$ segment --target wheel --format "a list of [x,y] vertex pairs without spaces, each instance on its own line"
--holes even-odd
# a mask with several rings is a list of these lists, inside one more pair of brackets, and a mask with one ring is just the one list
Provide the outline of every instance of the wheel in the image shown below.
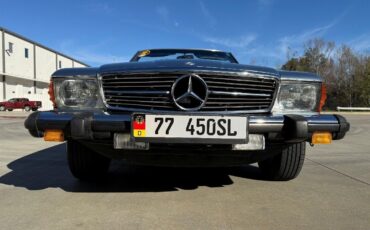
[[302,168],[305,156],[305,141],[300,143],[290,144],[283,147],[282,148],[281,152],[274,156],[265,160],[258,162],[259,167],[261,171],[267,179],[271,180],[280,181],[287,181],[293,179],[298,176]]
[[5,106],[0,106],[0,111],[5,111],[6,110]]
[[103,177],[107,173],[110,163],[111,159],[110,159],[95,152],[88,148],[84,145],[77,141],[69,140],[67,143],[67,153],[68,163],[70,170],[74,177],[84,181],[91,181],[99,179]]
[[31,107],[29,106],[25,106],[24,109],[25,111],[29,112],[31,109]]
[[14,110],[9,108],[8,111],[12,111]]

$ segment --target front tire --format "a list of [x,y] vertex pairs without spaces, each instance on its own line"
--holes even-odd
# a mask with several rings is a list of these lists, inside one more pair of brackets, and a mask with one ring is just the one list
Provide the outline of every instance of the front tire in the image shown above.
[[0,106],[0,111],[5,111],[6,110],[5,106]]
[[31,107],[29,106],[25,106],[24,109],[27,113],[28,112],[31,110]]
[[74,177],[84,181],[91,181],[99,179],[103,177],[107,173],[110,163],[111,159],[110,159],[95,152],[78,142],[70,139],[67,143],[67,151],[68,163],[70,170]]
[[281,152],[274,156],[260,162],[258,162],[259,167],[261,171],[267,179],[277,181],[287,181],[296,178],[299,174],[302,168],[304,162],[305,154],[305,142],[300,142],[302,143],[289,144],[281,148]]
[[8,111],[13,111],[13,109],[8,109]]

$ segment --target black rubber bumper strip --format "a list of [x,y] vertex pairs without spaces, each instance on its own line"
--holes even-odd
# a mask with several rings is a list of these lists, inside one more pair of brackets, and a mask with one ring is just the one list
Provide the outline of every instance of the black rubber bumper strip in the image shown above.
[[[81,139],[85,138],[89,139],[93,138],[95,132],[130,132],[131,128],[131,114],[110,115],[99,113],[86,112],[78,113],[59,113],[51,111],[44,112],[35,112],[29,115],[25,122],[25,126],[34,137],[42,137],[42,132],[46,129],[57,129],[64,130],[67,135]],[[334,133],[333,139],[341,139],[349,129],[349,124],[344,117],[337,115],[315,115],[306,117],[299,115],[262,116],[252,116],[249,117],[248,132],[254,134],[278,133],[282,133],[285,139],[300,139],[309,138],[311,133],[315,131],[329,131]]]
[[335,133],[335,137],[333,137],[337,140],[342,139],[345,135],[350,129],[350,124],[343,116],[335,114],[334,116],[338,119],[339,125],[339,130]]

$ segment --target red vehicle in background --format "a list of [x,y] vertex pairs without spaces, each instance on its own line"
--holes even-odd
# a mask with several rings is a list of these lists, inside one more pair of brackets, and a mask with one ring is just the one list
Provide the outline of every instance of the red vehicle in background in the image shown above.
[[11,111],[14,109],[23,109],[26,111],[37,111],[42,105],[41,101],[31,101],[27,98],[12,98],[7,101],[3,102],[0,102],[0,111],[4,111],[6,110]]

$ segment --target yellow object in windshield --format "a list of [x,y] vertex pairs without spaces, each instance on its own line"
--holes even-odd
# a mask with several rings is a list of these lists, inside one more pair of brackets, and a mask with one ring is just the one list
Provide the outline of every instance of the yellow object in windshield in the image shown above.
[[137,56],[142,57],[149,55],[150,54],[150,50],[143,50],[145,51],[141,51],[139,55]]

